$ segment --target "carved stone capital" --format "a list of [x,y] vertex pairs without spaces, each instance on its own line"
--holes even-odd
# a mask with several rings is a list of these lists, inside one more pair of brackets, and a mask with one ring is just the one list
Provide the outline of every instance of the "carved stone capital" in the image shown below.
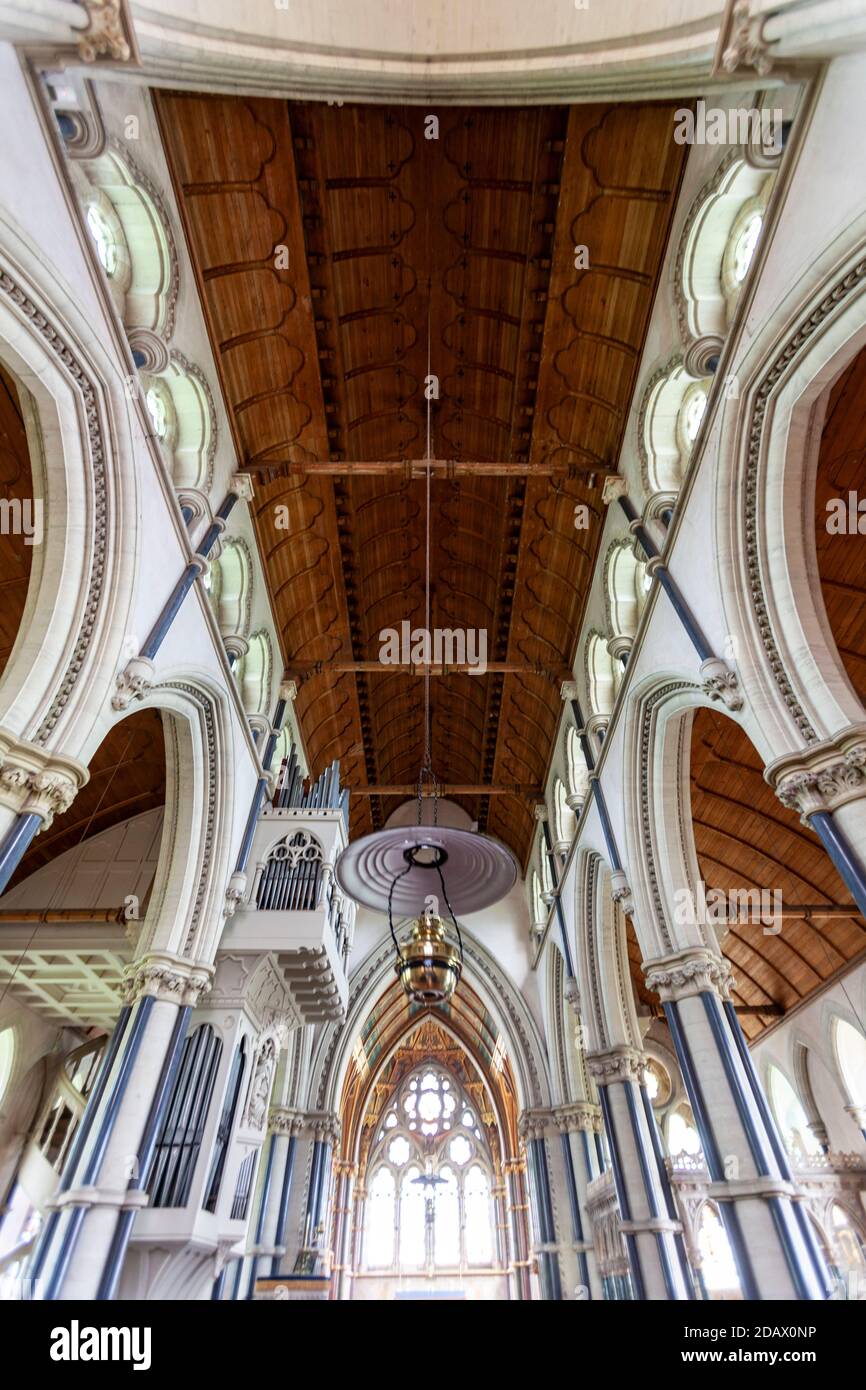
[[591,1133],[601,1133],[603,1128],[602,1112],[599,1106],[583,1101],[578,1101],[560,1107],[556,1107],[553,1113],[556,1125],[561,1133],[569,1133],[583,1131]]
[[249,474],[238,472],[231,478],[230,490],[236,494],[240,500],[250,503],[253,499],[254,495],[254,487],[252,478]]
[[228,918],[233,917],[240,903],[244,900],[247,884],[247,875],[239,871],[232,874],[226,893],[224,908],[224,915]]
[[249,643],[248,639],[238,634],[229,634],[223,638],[224,647],[229,657],[233,657],[236,661],[242,659],[247,653],[249,649]]
[[776,760],[765,769],[765,778],[774,789],[782,804],[799,812],[802,823],[808,825],[810,816],[818,812],[831,812],[848,803],[866,797],[866,725],[854,725],[832,738]]
[[566,978],[564,989],[564,996],[569,1006],[578,1018],[579,1017],[581,1004],[579,988],[576,980],[574,976],[570,976]]
[[576,680],[562,682],[560,688],[560,696],[563,701],[579,699],[578,684]]
[[18,813],[39,815],[43,822],[42,830],[51,825],[54,815],[61,814],[69,808],[78,792],[89,779],[88,769],[75,759],[20,740],[11,732],[0,730],[0,804]]
[[132,327],[127,334],[131,350],[136,356],[136,365],[143,371],[151,375],[162,375],[168,370],[170,363],[170,355],[168,346],[164,339],[152,330],[142,327]]
[[328,1143],[335,1147],[339,1142],[341,1131],[341,1124],[339,1116],[333,1112],[307,1112],[301,1116],[301,1131],[317,1141]]
[[847,1105],[843,1107],[845,1111],[854,1121],[857,1126],[866,1133],[866,1106]]
[[707,950],[691,949],[646,963],[643,968],[648,987],[659,993],[663,1002],[675,1001],[704,992],[714,992],[724,1000],[729,999],[734,981],[730,965],[726,959]]
[[586,718],[586,733],[593,734],[605,733],[608,727],[609,721],[609,716],[601,713],[593,713]]
[[555,1113],[550,1109],[542,1108],[526,1109],[521,1113],[518,1123],[518,1133],[527,1141],[543,1139],[554,1130],[556,1123]]
[[586,1060],[590,1074],[599,1086],[618,1082],[634,1082],[641,1084],[644,1078],[645,1062],[644,1054],[626,1046],[618,1046],[608,1051],[587,1054]]
[[116,676],[116,689],[111,701],[112,708],[119,711],[125,711],[134,699],[143,697],[155,685],[155,668],[153,662],[146,658],[140,656],[130,659],[123,671]]
[[617,634],[608,639],[607,646],[609,652],[612,658],[619,660],[630,653],[633,645],[633,637],[623,634]]
[[214,971],[213,967],[189,962],[170,953],[149,953],[126,968],[121,986],[121,996],[125,1004],[133,1004],[138,998],[146,996],[183,1006],[195,1007],[201,998],[209,990]]
[[296,700],[298,691],[297,682],[291,679],[282,681],[279,688],[279,699],[291,705]]
[[751,16],[749,0],[735,0],[734,4],[729,7],[721,29],[716,55],[713,66],[713,74],[731,74],[750,69],[761,77],[767,76],[772,69],[773,61],[762,35],[764,16]]
[[619,903],[623,912],[628,916],[632,916],[634,912],[634,902],[631,890],[623,870],[614,870],[611,875],[611,894],[613,901]]
[[533,806],[533,811],[534,819],[541,824],[548,820],[548,813],[546,805],[541,801]]
[[271,732],[271,726],[270,721],[265,715],[259,714],[252,714],[248,716],[248,722],[252,732],[259,735],[258,745],[261,750],[264,749]]
[[730,711],[739,711],[743,706],[744,700],[736,672],[721,658],[712,657],[702,663],[700,669],[702,689],[711,701],[721,701]]
[[304,1129],[306,1118],[304,1114],[290,1107],[272,1106],[269,1113],[268,1124],[268,1133],[280,1136],[291,1137],[299,1135]]
[[603,481],[602,501],[605,506],[609,506],[620,498],[627,495],[628,486],[627,479],[618,474],[610,474]]
[[131,17],[123,0],[81,0],[89,18],[89,25],[80,35],[77,45],[79,54],[84,62],[92,63],[100,59],[113,63],[139,63]]

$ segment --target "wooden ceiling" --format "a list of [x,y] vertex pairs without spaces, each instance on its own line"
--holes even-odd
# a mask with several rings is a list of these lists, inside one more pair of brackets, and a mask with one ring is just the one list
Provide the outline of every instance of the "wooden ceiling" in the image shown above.
[[10,882],[10,888],[50,861],[83,841],[127,819],[165,804],[166,766],[162,716],[157,709],[136,710],[110,730],[90,761],[89,780],[78,794],[68,811],[55,817],[50,827],[37,835]]
[[[23,502],[33,498],[33,485],[29,449],[17,387],[11,376],[0,365],[0,499]],[[33,547],[26,544],[24,534],[11,530],[0,538],[0,676],[5,668],[18,633],[25,605],[32,561]]]
[[[300,683],[297,709],[314,774],[336,756],[351,788],[353,835],[379,827],[406,793],[370,794],[415,783],[423,755],[423,678],[379,664],[380,631],[424,626],[425,479],[406,465],[427,456],[426,377],[438,377],[438,398],[431,401],[430,456],[456,465],[434,473],[431,485],[431,628],[486,631],[488,661],[506,669],[438,676],[431,681],[432,763],[445,785],[498,790],[455,795],[475,820],[526,858],[560,711],[559,680],[568,672],[598,540],[602,477],[615,468],[685,153],[673,140],[672,105],[439,111],[437,131],[423,108],[346,106],[154,93],[242,467],[257,476],[255,519],[290,676]],[[574,529],[576,504],[589,507],[590,528]],[[588,247],[589,268],[575,269],[576,247]],[[360,463],[381,463],[378,474],[351,468]]]

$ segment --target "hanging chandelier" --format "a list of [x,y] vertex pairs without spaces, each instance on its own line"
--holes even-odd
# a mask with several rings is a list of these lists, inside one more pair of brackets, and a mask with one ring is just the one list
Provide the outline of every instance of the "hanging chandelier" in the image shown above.
[[[356,902],[377,911],[387,910],[389,928],[395,949],[395,971],[407,996],[414,1002],[429,1005],[449,1000],[461,977],[464,961],[462,936],[457,916],[482,910],[503,898],[517,882],[518,868],[513,855],[504,845],[478,832],[437,825],[440,784],[431,764],[430,671],[428,664],[424,677],[424,752],[418,779],[417,825],[376,831],[351,843],[341,854],[334,869],[339,887]],[[431,399],[427,400],[426,532],[425,537],[425,631],[430,635],[431,421]],[[421,825],[424,785],[433,802],[433,825]],[[395,913],[398,919],[414,918],[407,937],[401,943],[394,926]],[[430,370],[430,330],[428,318],[428,381]],[[453,926],[453,941],[447,930]]]

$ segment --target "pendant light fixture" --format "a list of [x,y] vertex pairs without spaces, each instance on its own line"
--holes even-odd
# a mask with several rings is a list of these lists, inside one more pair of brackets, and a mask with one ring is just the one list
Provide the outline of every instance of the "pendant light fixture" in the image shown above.
[[[482,910],[503,898],[517,881],[518,868],[512,853],[501,843],[474,831],[438,826],[439,781],[433,768],[431,744],[430,661],[424,672],[424,751],[418,778],[417,825],[377,831],[352,842],[341,854],[335,868],[337,883],[356,903],[386,913],[396,955],[395,970],[410,1001],[428,1005],[445,1001],[454,993],[463,969],[463,942],[457,916]],[[425,582],[425,628],[429,643],[431,615],[431,399],[427,396]],[[399,942],[394,924],[395,913],[398,919],[414,918],[407,940]],[[433,825],[421,825],[425,784],[433,805]],[[450,938],[440,904],[447,912],[454,939]],[[428,313],[428,382],[430,378],[430,326]]]

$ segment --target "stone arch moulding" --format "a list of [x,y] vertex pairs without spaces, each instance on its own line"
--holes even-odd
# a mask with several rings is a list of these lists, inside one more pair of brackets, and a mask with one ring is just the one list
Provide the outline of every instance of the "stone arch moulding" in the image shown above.
[[691,825],[689,746],[692,720],[696,708],[712,707],[696,683],[675,675],[653,678],[635,691],[629,702],[625,731],[622,787],[627,875],[634,904],[633,924],[644,962],[659,959],[689,948],[708,950],[722,958],[712,924],[694,921],[691,914],[678,912],[678,893],[689,892],[696,907],[702,902],[698,889],[701,876]]
[[136,706],[161,709],[166,727],[166,798],[160,854],[149,905],[136,950],[136,958],[155,952],[166,953],[197,963],[212,964],[222,930],[225,891],[234,859],[232,814],[234,781],[228,706],[225,695],[209,689],[205,682],[184,672],[168,676]]
[[588,1052],[603,1052],[618,1046],[641,1050],[641,1041],[636,1015],[626,947],[625,920],[619,903],[614,902],[610,889],[611,870],[602,856],[594,852],[588,852],[578,861],[576,881],[576,926],[579,976],[584,1004],[583,1022],[587,1028]]
[[718,484],[718,545],[733,557],[723,576],[723,600],[729,627],[742,649],[737,653],[744,687],[762,712],[762,731],[769,746],[762,750],[767,762],[808,744],[818,744],[849,724],[862,723],[866,716],[841,663],[821,599],[814,545],[814,495],[823,420],[822,402],[832,382],[866,342],[863,295],[866,288],[866,219],[862,220],[857,249],[805,299],[800,296],[750,380],[739,401],[725,407],[738,410],[734,428],[723,429]]
[[[468,979],[495,1019],[500,1031],[507,1040],[521,1109],[545,1107],[551,1103],[546,1050],[537,1025],[521,993],[476,938],[463,928],[462,932]],[[368,1013],[393,977],[394,947],[389,938],[371,949],[352,975],[348,1011],[344,1022],[327,1025],[314,1048],[309,1089],[310,1110],[337,1112],[345,1073],[351,1059],[353,1044]]]
[[39,288],[45,268],[5,224],[0,230],[0,353],[33,404],[31,448],[35,482],[44,503],[44,539],[34,563],[20,636],[7,665],[0,694],[0,724],[20,738],[79,757],[105,704],[124,649],[132,602],[138,543],[135,470],[127,465],[133,450],[121,380],[104,360],[95,332],[84,323],[74,300],[55,279],[48,295]]

